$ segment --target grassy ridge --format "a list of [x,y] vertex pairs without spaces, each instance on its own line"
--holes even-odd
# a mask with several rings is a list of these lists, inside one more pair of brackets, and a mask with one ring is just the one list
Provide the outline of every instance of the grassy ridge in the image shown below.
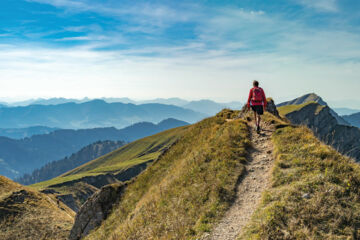
[[0,176],[0,239],[19,239],[26,240],[41,239],[66,240],[73,223],[75,213],[61,203],[57,204],[56,199],[15,183],[4,177]]
[[319,105],[318,103],[314,102],[308,102],[298,105],[289,105],[283,106],[278,108],[280,115],[284,116],[292,112],[301,110],[303,108],[307,106],[312,104],[316,104],[317,106],[316,113],[320,112],[325,106]]
[[358,239],[360,235],[360,166],[356,164],[350,159],[341,155],[331,148],[317,140],[309,129],[302,127],[285,126],[274,133],[273,141],[276,152],[276,160],[272,175],[272,187],[263,196],[262,203],[245,233],[240,239]]
[[40,189],[43,189],[49,186],[75,180],[87,176],[94,176],[102,174],[111,173],[115,174],[127,169],[127,168],[146,162],[156,160],[162,152],[162,151],[170,146],[180,137],[187,127],[186,126],[165,131],[158,134],[135,141],[120,148],[106,155],[91,161],[68,172],[60,176],[47,181],[41,182],[30,186]]
[[163,156],[135,179],[127,188],[118,206],[115,207],[113,212],[100,228],[85,238],[88,239],[194,239],[200,236],[205,231],[209,231],[214,223],[222,214],[235,196],[235,184],[244,171],[246,147],[250,144],[246,122],[239,120],[226,123],[225,118],[234,117],[237,113],[224,110],[215,117],[204,120],[189,127],[181,139]]

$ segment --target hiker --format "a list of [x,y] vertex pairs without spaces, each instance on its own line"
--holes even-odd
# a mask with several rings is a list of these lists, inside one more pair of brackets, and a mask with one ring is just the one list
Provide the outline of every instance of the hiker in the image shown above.
[[248,109],[252,109],[253,110],[255,119],[256,127],[257,132],[260,133],[261,127],[260,129],[261,116],[264,112],[266,108],[267,103],[265,93],[263,89],[259,87],[259,82],[255,80],[253,83],[253,87],[250,91],[248,99],[247,104]]

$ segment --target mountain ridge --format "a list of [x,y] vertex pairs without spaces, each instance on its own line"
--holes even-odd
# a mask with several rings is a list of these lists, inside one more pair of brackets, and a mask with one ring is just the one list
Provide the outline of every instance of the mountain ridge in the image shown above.
[[[314,93],[310,93],[302,96],[289,101],[278,104],[277,107],[281,107],[291,105],[300,105],[312,102],[315,102],[323,106],[329,106],[321,97]],[[344,125],[351,125],[346,120],[337,114],[334,110],[329,107],[331,115],[333,115],[339,124]]]
[[130,180],[142,172],[149,165],[164,154],[172,145],[176,143],[188,126],[174,128],[134,141],[98,158],[91,160],[52,179],[31,185],[32,187],[44,192],[54,195],[61,200],[76,212],[84,202],[94,193],[102,187],[108,184],[123,182]]
[[352,126],[339,124],[338,120],[333,115],[330,107],[321,105],[315,102],[311,102],[300,105],[294,105],[284,106],[279,108],[280,113],[290,120],[293,124],[304,125],[310,128],[318,138],[338,151],[343,154],[352,157],[358,161],[360,161],[360,140],[360,129]]
[[168,118],[173,118],[188,122],[195,122],[207,116],[201,113],[195,112],[191,110],[172,105],[156,104],[151,103],[141,105],[117,103],[107,103],[102,100],[94,100],[89,102],[79,103],[67,103],[56,105],[33,105],[22,107],[14,107],[0,108],[0,128],[21,128],[40,125],[43,126],[60,128],[65,129],[78,129],[102,127],[112,127],[123,128],[137,122],[146,121],[156,123]]
[[174,119],[167,119],[155,124],[143,122],[121,129],[117,129],[113,127],[107,128],[84,129],[76,130],[67,129],[57,130],[48,134],[39,135],[35,135],[30,138],[16,140],[4,137],[0,137],[0,167],[0,174],[11,177],[17,177],[21,174],[25,173],[29,173],[35,169],[41,167],[49,162],[61,159],[74,153],[89,144],[99,141],[111,140],[114,141],[131,141],[160,132],[167,129],[187,125],[188,123]]
[[36,191],[30,188],[22,186],[0,175],[0,238],[6,240],[18,239],[27,240],[39,239],[60,240],[64,240],[66,239],[74,220],[75,213],[65,205],[52,197]]
[[347,115],[341,116],[352,125],[356,127],[360,128],[360,112],[356,113],[349,115]]
[[16,178],[14,181],[24,185],[28,185],[43,181],[45,181],[58,176],[87,162],[97,158],[115,150],[120,147],[124,145],[124,142],[118,141],[99,141],[86,146],[79,151],[75,153],[68,157],[48,163],[44,166],[39,169],[35,169],[31,174],[26,174],[19,178]]

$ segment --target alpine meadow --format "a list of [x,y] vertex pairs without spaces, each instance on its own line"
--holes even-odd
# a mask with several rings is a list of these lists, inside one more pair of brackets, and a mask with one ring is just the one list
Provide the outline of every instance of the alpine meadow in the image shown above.
[[360,0],[293,0],[263,1],[259,0],[227,1],[213,0],[201,1],[143,0],[1,0],[0,8],[0,240],[318,240],[360,240]]

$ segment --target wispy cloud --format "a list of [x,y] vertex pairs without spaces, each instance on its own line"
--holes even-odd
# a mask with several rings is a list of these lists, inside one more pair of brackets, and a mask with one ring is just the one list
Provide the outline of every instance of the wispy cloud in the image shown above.
[[[149,3],[145,1],[120,1],[116,2],[112,1],[108,2],[93,0],[76,0],[78,1],[70,0],[28,0],[26,1],[47,4],[60,8],[65,8],[69,13],[84,12],[92,12],[119,18],[126,18],[129,23],[133,25],[130,29],[135,30],[143,30],[147,32],[149,28],[164,28],[169,27],[172,23],[188,21],[196,13],[195,11],[189,12],[184,11],[180,12],[177,8],[162,4]],[[179,3],[175,4],[178,8],[185,4]],[[195,6],[195,4],[191,4],[191,6]],[[148,26],[146,30],[144,26]]]
[[339,9],[338,8],[337,0],[298,0],[299,3],[307,7],[316,9],[316,10],[324,12],[338,12]]
[[[40,32],[39,38],[45,38],[44,42],[23,42],[0,45],[1,79],[9,80],[8,86],[0,83],[0,94],[8,94],[26,79],[32,80],[17,94],[26,94],[30,88],[33,95],[44,95],[48,93],[59,96],[80,97],[87,95],[94,97],[108,95],[144,98],[156,96],[176,96],[205,98],[209,97],[218,98],[225,96],[230,100],[246,94],[245,85],[253,78],[261,79],[271,95],[281,94],[280,87],[290,80],[300,83],[297,87],[287,88],[286,94],[295,96],[300,92],[317,91],[326,97],[337,92],[323,86],[334,85],[336,90],[345,89],[344,85],[335,81],[345,78],[354,82],[360,75],[360,35],[352,26],[345,23],[340,28],[325,24],[314,24],[308,19],[289,16],[282,12],[246,7],[203,5],[183,2],[174,6],[161,1],[154,3],[142,1],[107,1],[103,3],[97,0],[27,0],[34,2],[49,4],[63,10],[67,18],[88,15],[79,13],[90,12],[91,17],[102,16],[101,20],[90,23],[82,21],[77,25],[72,22],[59,28],[66,34],[56,34],[51,38],[45,32]],[[336,0],[320,0],[311,2],[307,0],[292,0],[303,5],[305,9],[296,4],[298,9],[321,15],[337,15],[339,14],[322,14],[339,12]],[[34,88],[30,84],[43,87]]]

